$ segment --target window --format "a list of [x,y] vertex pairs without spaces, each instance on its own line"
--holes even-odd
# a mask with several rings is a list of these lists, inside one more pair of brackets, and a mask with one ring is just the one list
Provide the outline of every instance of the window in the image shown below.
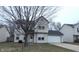
[[42,40],[44,40],[44,37],[42,37]]
[[38,40],[44,40],[44,37],[38,37]]
[[33,36],[31,36],[31,39],[33,39]]
[[16,37],[17,40],[19,40],[19,37]]
[[39,29],[41,29],[41,26],[38,26]]
[[24,37],[24,41],[26,38],[27,37]]
[[43,29],[46,27],[42,26],[42,30]]
[[38,40],[41,40],[41,37],[38,37]]
[[46,27],[42,26],[38,26],[38,28],[42,30],[43,29]]

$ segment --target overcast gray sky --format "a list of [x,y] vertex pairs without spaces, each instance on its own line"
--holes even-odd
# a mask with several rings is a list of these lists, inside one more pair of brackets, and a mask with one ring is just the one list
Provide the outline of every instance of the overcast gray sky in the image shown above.
[[78,6],[76,7],[77,6],[72,7],[74,6],[70,6],[68,7],[69,6],[65,6],[61,8],[62,9],[57,12],[57,17],[53,18],[52,19],[56,22],[60,22],[62,24],[73,24],[79,21],[79,7]]
[[58,17],[54,18],[54,21],[57,22],[61,22],[61,24],[62,24],[66,23],[71,24],[75,23],[79,21],[79,7],[72,7],[68,6],[70,7],[62,7],[60,11],[58,11],[57,16]]

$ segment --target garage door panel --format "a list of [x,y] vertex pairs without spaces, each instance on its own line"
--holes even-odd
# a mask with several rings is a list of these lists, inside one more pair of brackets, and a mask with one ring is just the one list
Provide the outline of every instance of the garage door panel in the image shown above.
[[60,42],[60,37],[58,36],[48,36],[48,42]]

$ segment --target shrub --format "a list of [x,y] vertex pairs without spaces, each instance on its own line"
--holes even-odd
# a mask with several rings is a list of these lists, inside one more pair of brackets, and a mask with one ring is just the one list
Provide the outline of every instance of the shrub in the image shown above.
[[22,40],[19,40],[19,43],[23,43]]

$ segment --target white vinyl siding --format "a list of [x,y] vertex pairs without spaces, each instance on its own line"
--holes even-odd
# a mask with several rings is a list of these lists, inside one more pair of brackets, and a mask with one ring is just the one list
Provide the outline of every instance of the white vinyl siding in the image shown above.
[[48,36],[48,43],[59,42],[61,42],[61,37],[59,36]]
[[[34,43],[47,43],[48,37],[48,35],[46,34],[34,34]],[[42,39],[43,37],[44,39],[45,40]],[[40,41],[39,39],[40,37]]]
[[72,27],[65,25],[64,25],[62,29],[59,31],[64,34],[63,37],[63,42],[73,42],[74,40],[73,39],[74,29]]
[[9,37],[9,34],[5,27],[1,28],[0,29],[0,42],[4,42],[8,39],[6,38]]

